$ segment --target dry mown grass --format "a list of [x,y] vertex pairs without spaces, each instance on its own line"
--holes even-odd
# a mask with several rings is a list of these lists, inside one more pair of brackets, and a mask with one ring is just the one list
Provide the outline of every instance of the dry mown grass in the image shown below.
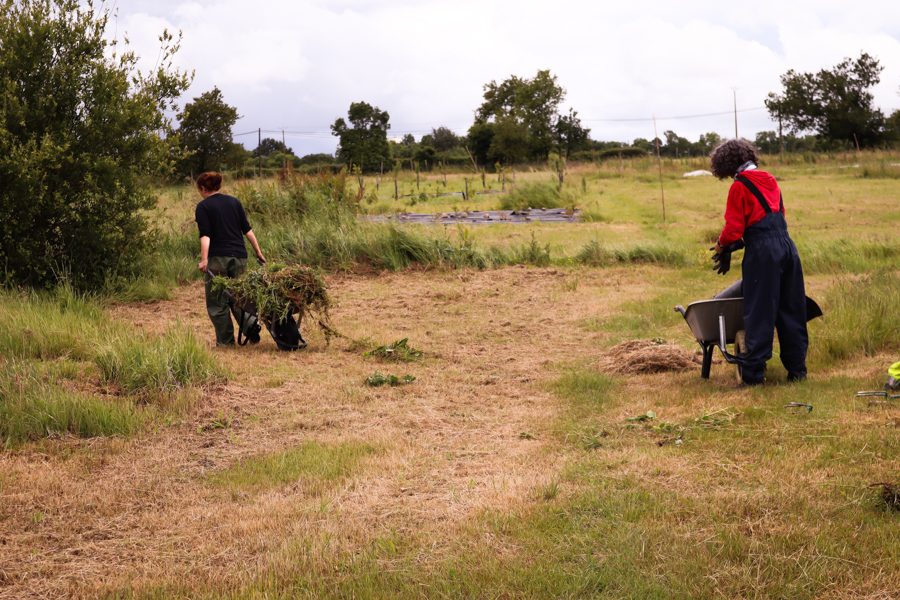
[[[426,360],[403,365],[418,381],[403,388],[370,390],[361,382],[377,368],[394,367],[341,350],[342,340],[326,351],[321,335],[310,330],[310,350],[298,354],[279,353],[269,338],[259,345],[223,351],[220,358],[237,376],[220,390],[205,395],[198,410],[133,440],[54,440],[1,455],[0,597],[90,594],[102,588],[141,587],[175,581],[197,581],[238,586],[284,558],[285,549],[308,542],[321,557],[359,550],[387,531],[432,536],[437,542],[485,508],[502,510],[525,501],[555,476],[557,458],[546,449],[555,406],[543,383],[554,377],[556,364],[596,352],[599,334],[581,335],[577,321],[604,314],[640,280],[624,272],[584,272],[578,294],[562,291],[567,272],[510,268],[491,272],[435,272],[368,277],[348,276],[330,280],[336,326],[349,337],[388,340],[409,337],[413,345],[426,351]],[[285,450],[304,443],[339,444],[361,440],[377,445],[382,450],[363,459],[363,467],[333,486],[326,499],[307,490],[303,480],[252,493],[226,492],[208,479],[249,457]],[[213,335],[202,306],[202,288],[196,284],[178,290],[172,302],[115,307],[110,314],[148,332],[161,333],[175,319],[205,340]],[[536,440],[519,439],[521,431],[535,432]]]

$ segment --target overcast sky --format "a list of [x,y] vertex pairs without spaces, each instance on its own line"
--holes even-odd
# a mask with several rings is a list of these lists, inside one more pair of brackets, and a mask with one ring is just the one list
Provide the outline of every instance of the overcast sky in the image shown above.
[[329,125],[346,114],[351,102],[365,101],[390,113],[391,137],[413,132],[416,139],[442,125],[464,135],[483,97],[483,84],[515,75],[529,79],[542,69],[550,69],[567,92],[564,108],[574,107],[595,140],[631,142],[638,137],[653,139],[655,114],[659,135],[670,129],[694,142],[706,131],[734,137],[734,99],[737,95],[738,135],[751,139],[761,130],[777,130],[763,106],[768,92],[781,92],[779,77],[788,70],[815,72],[867,52],[882,64],[881,84],[874,88],[875,104],[888,115],[900,105],[900,0],[795,0],[740,2],[717,0],[576,1],[442,0],[416,2],[411,0],[197,0],[106,0],[119,11],[109,35],[128,36],[145,69],[156,62],[161,30],[182,31],[183,43],[175,63],[196,74],[185,102],[217,86],[242,117],[234,128],[235,140],[255,149],[257,128],[280,131],[262,135],[280,138],[283,128],[296,155],[334,151],[338,141],[330,135]]

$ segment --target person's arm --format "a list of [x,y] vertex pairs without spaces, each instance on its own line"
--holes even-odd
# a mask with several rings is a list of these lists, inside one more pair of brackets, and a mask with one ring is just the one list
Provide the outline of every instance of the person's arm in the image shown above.
[[267,262],[260,248],[256,237],[252,230],[248,230],[245,234],[251,245],[255,251],[257,256],[260,261]]
[[746,225],[746,221],[744,201],[744,185],[734,182],[729,190],[725,214],[725,225],[717,241],[716,248],[716,253],[721,253],[723,248],[733,243],[742,238]]
[[206,273],[208,264],[208,256],[210,245],[211,240],[209,236],[200,236],[201,246],[201,260],[198,265],[198,269],[202,272]]

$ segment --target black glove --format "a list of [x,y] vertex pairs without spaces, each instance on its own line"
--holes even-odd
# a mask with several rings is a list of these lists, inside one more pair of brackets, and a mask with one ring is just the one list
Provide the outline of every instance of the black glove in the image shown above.
[[[722,275],[726,274],[730,270],[731,256],[731,252],[722,250],[724,251],[721,253],[713,253],[712,259],[714,263],[713,270]],[[714,251],[714,247],[710,249]]]
[[744,240],[741,238],[735,242],[723,248],[724,252],[732,253],[745,248]]
[[714,252],[712,259],[714,263],[713,270],[722,275],[726,274],[730,270],[731,254],[736,251],[743,249],[745,246],[743,239],[740,239],[735,242],[722,248],[722,253],[715,253],[715,247],[709,249]]

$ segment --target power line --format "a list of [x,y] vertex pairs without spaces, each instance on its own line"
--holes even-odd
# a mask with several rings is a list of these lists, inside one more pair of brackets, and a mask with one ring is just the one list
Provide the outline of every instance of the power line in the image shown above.
[[[678,120],[698,118],[727,115],[731,115],[736,111],[730,110],[730,111],[683,116],[669,117],[661,117],[656,119],[657,121],[666,120]],[[582,119],[583,121],[592,122],[648,122],[653,121],[652,117],[648,118],[636,118],[614,119]],[[766,109],[766,107],[758,107],[754,108],[742,109],[736,112],[746,112]]]
[[[260,133],[275,134],[281,134],[292,137],[316,139],[326,139],[336,137],[330,130],[295,130],[287,128],[283,129],[268,129],[256,130],[232,135],[238,137]],[[729,111],[682,116],[662,117],[657,118],[656,121],[675,120],[683,120],[728,115],[767,109],[763,106]],[[582,119],[583,122],[602,122],[606,123],[629,122],[652,122],[654,117],[644,118],[600,119]],[[394,127],[390,132],[394,137],[406,134],[430,134],[432,129],[422,130],[401,130]]]

